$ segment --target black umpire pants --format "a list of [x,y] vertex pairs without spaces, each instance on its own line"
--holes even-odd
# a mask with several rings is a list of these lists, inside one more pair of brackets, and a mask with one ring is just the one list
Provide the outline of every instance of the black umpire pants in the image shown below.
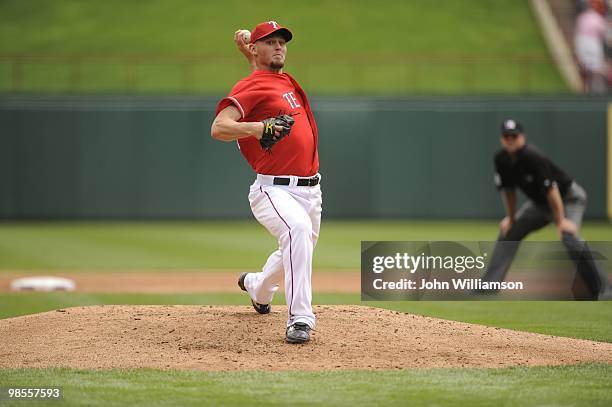
[[[487,271],[481,281],[494,282],[500,282],[504,280],[522,240],[530,233],[547,225],[554,221],[552,211],[547,207],[539,206],[528,200],[517,212],[515,222],[506,235],[499,234]],[[607,275],[602,272],[594,260],[587,243],[578,236],[563,233],[562,241],[570,257],[576,265],[576,275],[575,282],[580,279],[587,292],[574,292],[575,299],[595,300],[608,288],[608,282]],[[580,229],[587,201],[586,191],[578,184],[573,182],[563,200],[566,217],[575,223],[578,229]],[[497,244],[504,241],[504,244]]]

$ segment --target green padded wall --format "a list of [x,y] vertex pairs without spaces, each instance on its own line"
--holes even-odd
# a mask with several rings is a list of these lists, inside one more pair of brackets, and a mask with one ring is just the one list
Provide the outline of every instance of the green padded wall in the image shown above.
[[[39,96],[2,96],[0,102],[0,218],[207,218],[249,217],[250,212],[246,196],[254,175],[234,144],[212,140],[209,134],[217,97]],[[589,194],[588,217],[606,218],[606,152],[607,100],[603,98],[497,98],[493,97],[447,98],[328,98],[312,98],[320,133],[320,153],[325,217],[346,217],[490,218],[502,215],[502,206],[493,184],[492,156],[499,146],[498,130],[501,119],[512,116],[524,122],[531,141],[539,146],[581,183]]]

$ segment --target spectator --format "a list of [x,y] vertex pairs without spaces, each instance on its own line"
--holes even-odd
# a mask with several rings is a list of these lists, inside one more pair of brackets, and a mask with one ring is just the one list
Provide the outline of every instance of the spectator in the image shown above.
[[605,47],[605,54],[607,69],[607,79],[608,93],[612,92],[612,0],[607,0],[606,6],[607,10],[606,19],[606,31],[604,43]]
[[605,18],[591,7],[591,4],[587,4],[577,17],[576,21],[574,41],[575,49],[578,61],[582,70],[586,92],[591,93],[602,93],[606,91],[605,80],[605,76],[606,72],[604,54],[604,39],[606,32],[606,22]]

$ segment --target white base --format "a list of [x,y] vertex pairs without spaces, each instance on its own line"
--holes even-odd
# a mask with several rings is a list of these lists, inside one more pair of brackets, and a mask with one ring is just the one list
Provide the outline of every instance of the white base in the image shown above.
[[66,278],[47,276],[35,276],[33,277],[29,277],[19,278],[11,281],[11,289],[17,291],[42,291],[46,292],[53,291],[75,291],[76,285],[74,281]]

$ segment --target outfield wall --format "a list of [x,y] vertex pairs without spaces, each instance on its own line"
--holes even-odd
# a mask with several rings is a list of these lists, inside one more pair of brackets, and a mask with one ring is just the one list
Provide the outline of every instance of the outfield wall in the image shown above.
[[[210,127],[217,98],[197,97],[43,96],[2,96],[0,102],[0,218],[185,218],[248,217],[250,212],[246,197],[253,175],[234,143],[221,143],[210,138]],[[367,217],[480,218],[499,217],[502,213],[501,203],[493,185],[492,157],[499,144],[498,130],[501,119],[511,116],[524,121],[531,141],[546,151],[587,189],[589,197],[588,217],[605,219],[607,206],[607,100],[603,98],[495,98],[491,97],[437,98],[314,98],[313,103],[320,132],[320,154],[323,178],[324,214],[329,217]]]

